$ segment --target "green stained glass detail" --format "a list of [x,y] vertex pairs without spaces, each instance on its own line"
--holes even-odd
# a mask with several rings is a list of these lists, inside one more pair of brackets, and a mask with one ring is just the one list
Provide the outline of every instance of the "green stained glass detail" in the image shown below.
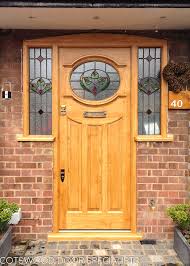
[[52,84],[50,80],[46,79],[41,77],[42,78],[37,78],[31,81],[30,84],[30,89],[36,93],[42,95],[48,91],[52,89]]
[[81,87],[86,90],[93,94],[95,96],[100,92],[109,87],[110,81],[109,75],[105,72],[101,70],[87,70],[81,75],[80,80]]
[[115,94],[119,87],[120,83],[120,79],[119,75],[117,71],[113,66],[102,61],[91,61],[82,64],[76,67],[72,72],[70,81],[72,89],[75,94],[81,98],[89,100],[102,100],[107,98]]
[[139,84],[139,90],[141,90],[142,91],[148,95],[150,95],[160,89],[160,80],[157,78],[150,77],[147,77],[140,79]]

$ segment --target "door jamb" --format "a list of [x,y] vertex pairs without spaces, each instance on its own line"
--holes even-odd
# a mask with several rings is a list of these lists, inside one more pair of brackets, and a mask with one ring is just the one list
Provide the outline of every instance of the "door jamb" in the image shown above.
[[[136,36],[116,34],[117,35],[97,33],[99,34],[81,34],[53,37],[44,38],[24,41],[23,46],[24,68],[27,68],[26,56],[28,55],[28,48],[33,47],[51,47],[53,51],[52,81],[52,134],[55,139],[53,150],[53,228],[53,232],[48,235],[50,240],[56,239],[59,233],[59,190],[60,174],[58,157],[59,159],[59,149],[58,149],[60,137],[59,136],[59,81],[58,77],[59,47],[66,47],[70,48],[74,47],[81,48],[89,47],[97,48],[95,47],[124,48],[131,48],[131,74],[131,89],[131,103],[133,103],[133,111],[131,111],[131,189],[131,233],[133,240],[136,233],[137,236],[137,195],[136,164],[136,149],[137,147],[135,139],[137,135],[138,122],[137,118],[138,88],[138,68],[137,59],[138,47],[162,47],[164,52],[166,55],[167,47],[167,42],[164,40]],[[28,135],[28,104],[24,105],[24,125],[25,135]],[[24,84],[24,102],[28,102],[29,93],[28,90],[28,85]],[[164,115],[163,122],[166,126],[166,115]],[[165,102],[163,108],[168,105]]]

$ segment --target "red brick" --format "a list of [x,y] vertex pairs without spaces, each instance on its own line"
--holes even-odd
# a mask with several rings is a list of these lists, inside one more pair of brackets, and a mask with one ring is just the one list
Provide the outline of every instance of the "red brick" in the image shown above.
[[162,184],[153,184],[153,190],[162,190]]
[[11,163],[12,162],[8,162],[7,164],[6,162],[6,169],[9,168],[16,168],[16,166],[15,162]]
[[148,156],[143,156],[145,155],[140,156],[140,154],[137,158],[138,163],[139,162],[143,162],[148,161]]
[[148,185],[144,184],[137,184],[137,188],[138,192],[140,190],[144,191],[142,190],[146,190],[146,186]]
[[46,161],[50,162],[48,161],[52,162],[52,156],[47,155],[43,155],[39,156],[40,155],[34,155],[33,157],[33,161],[36,162],[48,162]]
[[35,197],[36,195],[36,191],[16,191],[15,194],[16,197]]
[[169,154],[174,155],[178,155],[179,154],[179,150],[174,148],[175,149],[169,149]]
[[0,174],[0,176],[20,176],[20,170],[14,170],[10,169],[12,170],[8,169],[10,170],[1,169]]
[[20,204],[20,200],[21,202],[20,198],[12,197],[6,197],[6,201],[7,200],[10,202],[14,202],[18,204],[19,206]]
[[159,163],[159,169],[167,169],[168,167],[168,163]]
[[4,190],[20,190],[21,188],[21,184],[1,184],[1,189]]
[[36,168],[36,163],[17,163],[16,166],[18,168],[26,168],[31,169],[32,168]]
[[169,197],[173,199],[174,198],[178,198],[179,196],[179,192],[173,191],[169,191],[168,193]]
[[24,190],[31,190],[32,188],[32,184],[22,184],[23,191]]
[[154,162],[153,163],[149,162],[145,163],[147,162],[142,162],[144,163],[137,163],[137,167],[140,169],[157,169],[158,167],[158,163]]
[[21,198],[21,204],[31,204],[31,198]]
[[164,155],[169,153],[169,150],[165,148],[159,148],[158,151],[159,154]]
[[4,148],[4,154],[7,155],[12,154],[10,155],[14,154],[14,148]]
[[[33,219],[28,219],[30,220],[26,219],[21,219],[19,223],[20,226],[35,226],[37,222],[37,221]],[[23,213],[24,215],[24,212]]]
[[164,184],[163,187],[164,185],[163,189],[167,190],[171,190],[176,191],[185,190],[185,188],[184,184]]
[[43,197],[53,198],[51,197],[53,197],[53,193],[52,190],[48,190],[50,191],[43,191]]
[[168,183],[168,179],[169,181],[168,177],[158,177],[158,183]]
[[43,219],[43,225],[50,225],[51,227],[52,223],[52,220],[50,219]]
[[138,178],[140,176],[147,176],[148,174],[148,170],[141,169],[137,169],[137,174]]
[[179,179],[178,176],[172,176],[174,177],[169,177],[169,182],[170,184],[174,183],[176,183],[174,184],[179,183]]
[[19,170],[21,171],[21,176],[26,176],[31,177],[32,175],[32,170],[28,169],[23,169]]
[[184,175],[184,171],[182,170],[175,170],[177,169],[173,170],[172,169],[168,170],[163,170],[163,176],[183,176]]
[[21,154],[19,155],[26,154],[34,154],[34,150],[30,148],[16,148],[15,150],[15,154]]
[[36,211],[36,205],[34,205],[30,204],[30,205],[25,204],[23,205],[22,206],[22,210],[26,212],[35,211]]
[[31,233],[31,227],[21,227],[21,233]]
[[179,141],[188,141],[188,135],[179,135]]
[[10,162],[16,161],[16,162],[20,161],[20,156],[11,155],[13,156],[7,155],[3,155],[5,156],[0,156],[0,161],[4,161],[7,162],[12,161]]
[[162,176],[162,170],[152,170],[152,176]]
[[147,198],[139,198],[138,200],[138,204],[144,204],[142,205],[147,204]]
[[45,177],[49,176],[52,176],[52,171],[51,170],[41,169],[35,169],[37,170],[32,170],[32,175],[37,176],[47,176]]
[[169,169],[178,169],[179,166],[178,163],[169,163]]
[[3,197],[7,198],[8,197],[14,197],[14,191],[10,191],[4,190],[3,193]]
[[4,184],[16,183],[15,182],[15,178],[13,177],[4,177]]
[[171,156],[163,156],[163,161],[168,162],[184,162],[185,161],[183,156],[179,156],[177,155],[173,156],[169,155]]
[[188,149],[179,149],[179,155],[188,155],[189,153]]
[[49,201],[50,203],[50,199],[48,198],[43,197],[45,198],[32,198],[32,204],[48,204]]
[[158,182],[157,181],[157,177],[150,176],[152,177],[139,177],[138,180],[139,183],[146,183],[147,184],[148,183],[152,183],[150,184]]
[[34,177],[30,177],[26,176],[28,177],[22,176],[20,177],[15,177],[15,182],[18,183],[34,183],[36,178]]

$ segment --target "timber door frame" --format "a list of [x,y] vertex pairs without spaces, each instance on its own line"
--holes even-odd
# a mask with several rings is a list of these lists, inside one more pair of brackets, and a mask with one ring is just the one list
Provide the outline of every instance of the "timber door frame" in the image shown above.
[[[158,47],[162,48],[162,69],[167,63],[167,42],[163,40],[149,38],[137,36],[116,34],[105,34],[101,33],[95,34],[90,34],[78,34],[55,37],[51,37],[24,41],[23,48],[23,75],[24,79],[23,88],[23,95],[24,99],[23,103],[24,125],[23,139],[21,136],[18,140],[23,141],[48,141],[48,136],[46,140],[43,136],[33,136],[29,135],[29,84],[28,80],[29,74],[28,53],[28,49],[32,47],[48,47],[52,48],[52,97],[52,136],[50,136],[49,141],[54,141],[53,178],[53,232],[48,234],[48,240],[52,241],[64,239],[86,239],[88,234],[88,238],[93,239],[139,239],[143,236],[137,233],[137,206],[136,155],[136,148],[138,121],[137,117],[138,91],[138,47]],[[131,94],[131,110],[130,114],[131,124],[131,166],[130,164],[131,172],[131,232],[123,232],[119,233],[114,230],[109,230],[114,232],[101,233],[101,237],[97,232],[90,234],[81,231],[77,236],[77,232],[70,233],[65,232],[63,233],[59,232],[59,224],[58,220],[59,212],[59,182],[60,178],[59,159],[59,148],[58,148],[60,139],[59,132],[59,114],[60,110],[59,93],[59,79],[58,75],[59,59],[59,48],[68,48],[131,48]],[[167,85],[162,79],[161,97],[162,101],[161,106],[161,129],[163,141],[167,134],[167,114],[166,110],[168,106],[167,101]],[[152,140],[155,138],[152,135]]]

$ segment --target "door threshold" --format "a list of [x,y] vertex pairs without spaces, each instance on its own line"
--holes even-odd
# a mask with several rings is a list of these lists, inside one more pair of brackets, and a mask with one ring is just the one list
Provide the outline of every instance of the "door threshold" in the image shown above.
[[141,240],[143,236],[141,233],[133,233],[129,230],[60,230],[60,231],[56,233],[52,232],[48,234],[48,242],[56,241],[73,240]]

